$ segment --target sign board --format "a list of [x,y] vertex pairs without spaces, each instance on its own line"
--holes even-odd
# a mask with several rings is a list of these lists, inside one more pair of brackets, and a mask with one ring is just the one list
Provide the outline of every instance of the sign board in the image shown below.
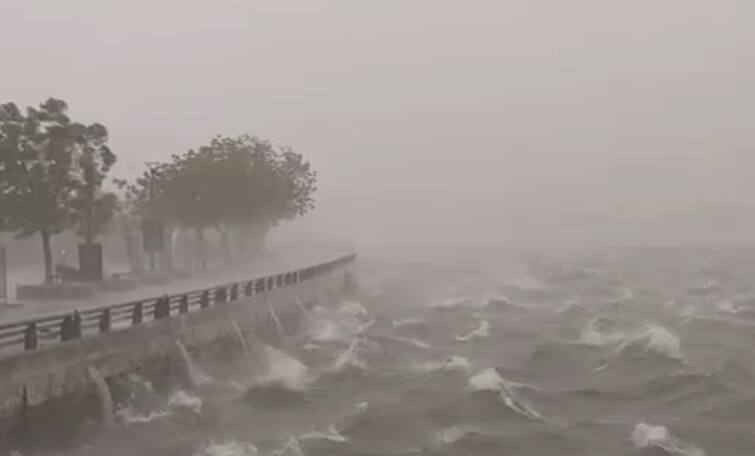
[[145,252],[151,253],[163,251],[165,247],[164,233],[164,229],[162,221],[151,219],[143,220],[142,227],[143,248]]
[[0,302],[7,304],[8,302],[8,291],[7,274],[6,251],[5,247],[0,246]]

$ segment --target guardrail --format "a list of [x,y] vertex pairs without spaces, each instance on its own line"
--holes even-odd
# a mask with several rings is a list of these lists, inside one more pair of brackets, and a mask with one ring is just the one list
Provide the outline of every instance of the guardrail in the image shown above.
[[173,295],[167,295],[78,311],[68,312],[0,324],[0,350],[17,347],[27,351],[36,350],[44,346],[78,339],[142,324],[176,315],[199,311],[217,305],[259,295],[271,290],[288,286],[326,274],[354,260],[357,256],[353,254],[330,261],[290,271]]

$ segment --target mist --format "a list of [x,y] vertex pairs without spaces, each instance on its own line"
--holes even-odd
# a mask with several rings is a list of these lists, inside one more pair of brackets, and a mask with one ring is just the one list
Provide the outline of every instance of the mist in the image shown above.
[[144,171],[143,161],[164,158],[202,144],[215,135],[250,131],[303,152],[319,172],[318,210],[290,230],[354,240],[357,244],[443,244],[744,242],[755,227],[752,138],[754,101],[752,47],[755,6],[750,1],[597,1],[475,2],[383,0],[379,2],[323,1],[112,2],[77,0],[65,2],[4,0],[0,8],[0,53],[3,57],[0,99],[31,105],[51,96],[66,98],[76,116],[107,124],[119,160],[114,174],[130,178]]

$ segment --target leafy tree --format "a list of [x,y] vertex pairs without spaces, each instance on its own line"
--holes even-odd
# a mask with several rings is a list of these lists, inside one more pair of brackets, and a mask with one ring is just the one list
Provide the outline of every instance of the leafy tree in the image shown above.
[[212,227],[218,231],[230,255],[229,237],[232,231],[261,238],[280,221],[304,214],[314,207],[313,195],[316,190],[316,176],[302,156],[287,148],[276,149],[271,143],[250,135],[242,135],[237,137],[218,136],[205,145],[180,155],[173,156],[170,162],[156,165],[152,175],[146,174],[136,182],[134,193],[139,195],[141,213],[146,216],[160,214],[180,225],[194,229],[198,244],[202,244],[205,230]]
[[3,202],[2,209],[5,222],[4,229],[15,232],[17,237],[27,237],[38,233],[42,240],[46,282],[51,282],[53,278],[51,236],[62,231],[70,225],[72,218],[72,206],[76,185],[76,177],[74,171],[73,134],[71,122],[66,113],[67,105],[62,100],[50,99],[36,108],[28,108],[24,114],[12,103],[0,105],[0,194]]
[[80,174],[73,204],[74,217],[78,227],[78,234],[84,238],[86,243],[90,244],[94,242],[95,236],[102,233],[116,212],[117,206],[117,196],[111,192],[103,192],[102,187],[108,173],[116,160],[116,155],[107,147],[108,135],[107,129],[102,124],[94,124],[87,126],[76,124],[74,128],[75,151]]
[[36,108],[30,106],[24,113],[13,103],[0,104],[0,221],[2,230],[14,232],[18,238],[39,234],[42,241],[46,283],[53,281],[53,264],[51,238],[81,220],[89,240],[111,215],[108,211],[113,203],[113,197],[98,193],[105,175],[116,158],[106,147],[107,131],[99,124],[88,126],[72,122],[67,113],[68,107],[64,101],[51,98]]

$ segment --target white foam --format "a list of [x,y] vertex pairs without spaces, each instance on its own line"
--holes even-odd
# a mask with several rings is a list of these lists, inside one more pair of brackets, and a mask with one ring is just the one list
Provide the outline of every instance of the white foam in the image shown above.
[[202,411],[203,402],[202,398],[182,390],[178,390],[173,392],[169,398],[168,403],[168,408],[171,410],[188,410],[198,414]]
[[281,448],[277,450],[272,453],[273,456],[306,456],[301,448],[299,440],[295,438],[290,438]]
[[505,386],[505,382],[496,369],[492,368],[486,368],[474,376],[469,379],[469,386],[474,391],[483,391],[500,392]]
[[469,297],[448,297],[439,301],[435,301],[430,304],[430,307],[437,308],[454,308],[459,307],[482,308],[488,305],[487,299],[477,299]]
[[359,357],[359,340],[354,340],[347,349],[342,352],[337,358],[334,363],[333,368],[336,371],[340,371],[348,367],[363,369],[366,367],[366,363]]
[[462,427],[458,426],[451,426],[453,427],[446,428],[440,431],[439,436],[441,443],[446,444],[452,444],[462,439],[468,432],[468,430]]
[[171,415],[173,413],[165,410],[154,411],[147,414],[140,414],[134,411],[132,406],[121,406],[116,409],[115,413],[115,417],[120,421],[126,425],[139,424],[147,423],[157,419],[160,419]]
[[731,315],[738,314],[741,310],[736,305],[729,301],[722,301],[717,304],[716,309],[719,313],[729,314]]
[[691,443],[682,440],[670,434],[665,426],[652,425],[644,423],[640,423],[635,426],[630,439],[636,448],[648,448],[652,447],[659,448],[673,455],[684,456],[706,456],[703,449]]
[[355,317],[365,316],[369,315],[366,309],[361,303],[354,301],[348,301],[341,303],[337,310],[337,313],[344,315]]
[[528,419],[539,421],[545,420],[542,415],[526,403],[515,396],[512,390],[512,386],[500,376],[496,369],[492,368],[486,368],[474,376],[469,379],[469,386],[472,391],[483,392],[493,392],[498,393],[498,398],[502,402],[510,409]]
[[339,342],[348,341],[361,334],[368,329],[375,323],[374,319],[363,321],[363,317],[367,315],[364,307],[357,303],[353,303],[334,312],[321,307],[317,307],[308,320],[309,320],[309,338],[314,341],[319,342]]
[[489,336],[489,331],[490,323],[486,320],[482,320],[484,321],[480,321],[477,327],[465,335],[457,335],[456,340],[465,342],[477,338],[484,338]]
[[301,440],[312,439],[324,439],[329,441],[342,443],[343,442],[347,442],[347,438],[342,435],[338,431],[335,427],[331,425],[326,431],[313,431],[305,434],[300,437]]
[[648,328],[644,336],[647,340],[646,348],[669,357],[677,359],[682,359],[681,345],[679,337],[663,326],[657,325],[648,325]]
[[438,371],[455,372],[468,372],[469,368],[469,361],[464,357],[452,355],[442,361],[433,361],[425,363],[419,366],[419,370],[422,372],[434,372]]
[[443,370],[448,371],[456,371],[467,372],[470,367],[469,361],[463,357],[454,355],[447,358],[443,366]]
[[656,324],[646,324],[617,328],[603,328],[605,320],[600,318],[594,318],[581,330],[580,342],[590,345],[604,347],[613,346],[618,351],[637,344],[643,344],[645,351],[652,351],[665,356],[676,359],[683,359],[680,338],[666,327]]
[[258,455],[258,449],[253,445],[248,443],[244,443],[233,440],[221,443],[211,443],[194,453],[194,456],[254,456]]
[[267,372],[259,379],[260,383],[265,384],[279,383],[289,390],[300,391],[306,388],[310,380],[307,367],[300,361],[292,356],[282,351],[267,346],[264,351],[267,361]]
[[430,349],[432,347],[427,343],[418,339],[405,337],[396,336],[392,336],[387,338],[388,339],[399,342],[414,346],[421,349],[426,350]]

